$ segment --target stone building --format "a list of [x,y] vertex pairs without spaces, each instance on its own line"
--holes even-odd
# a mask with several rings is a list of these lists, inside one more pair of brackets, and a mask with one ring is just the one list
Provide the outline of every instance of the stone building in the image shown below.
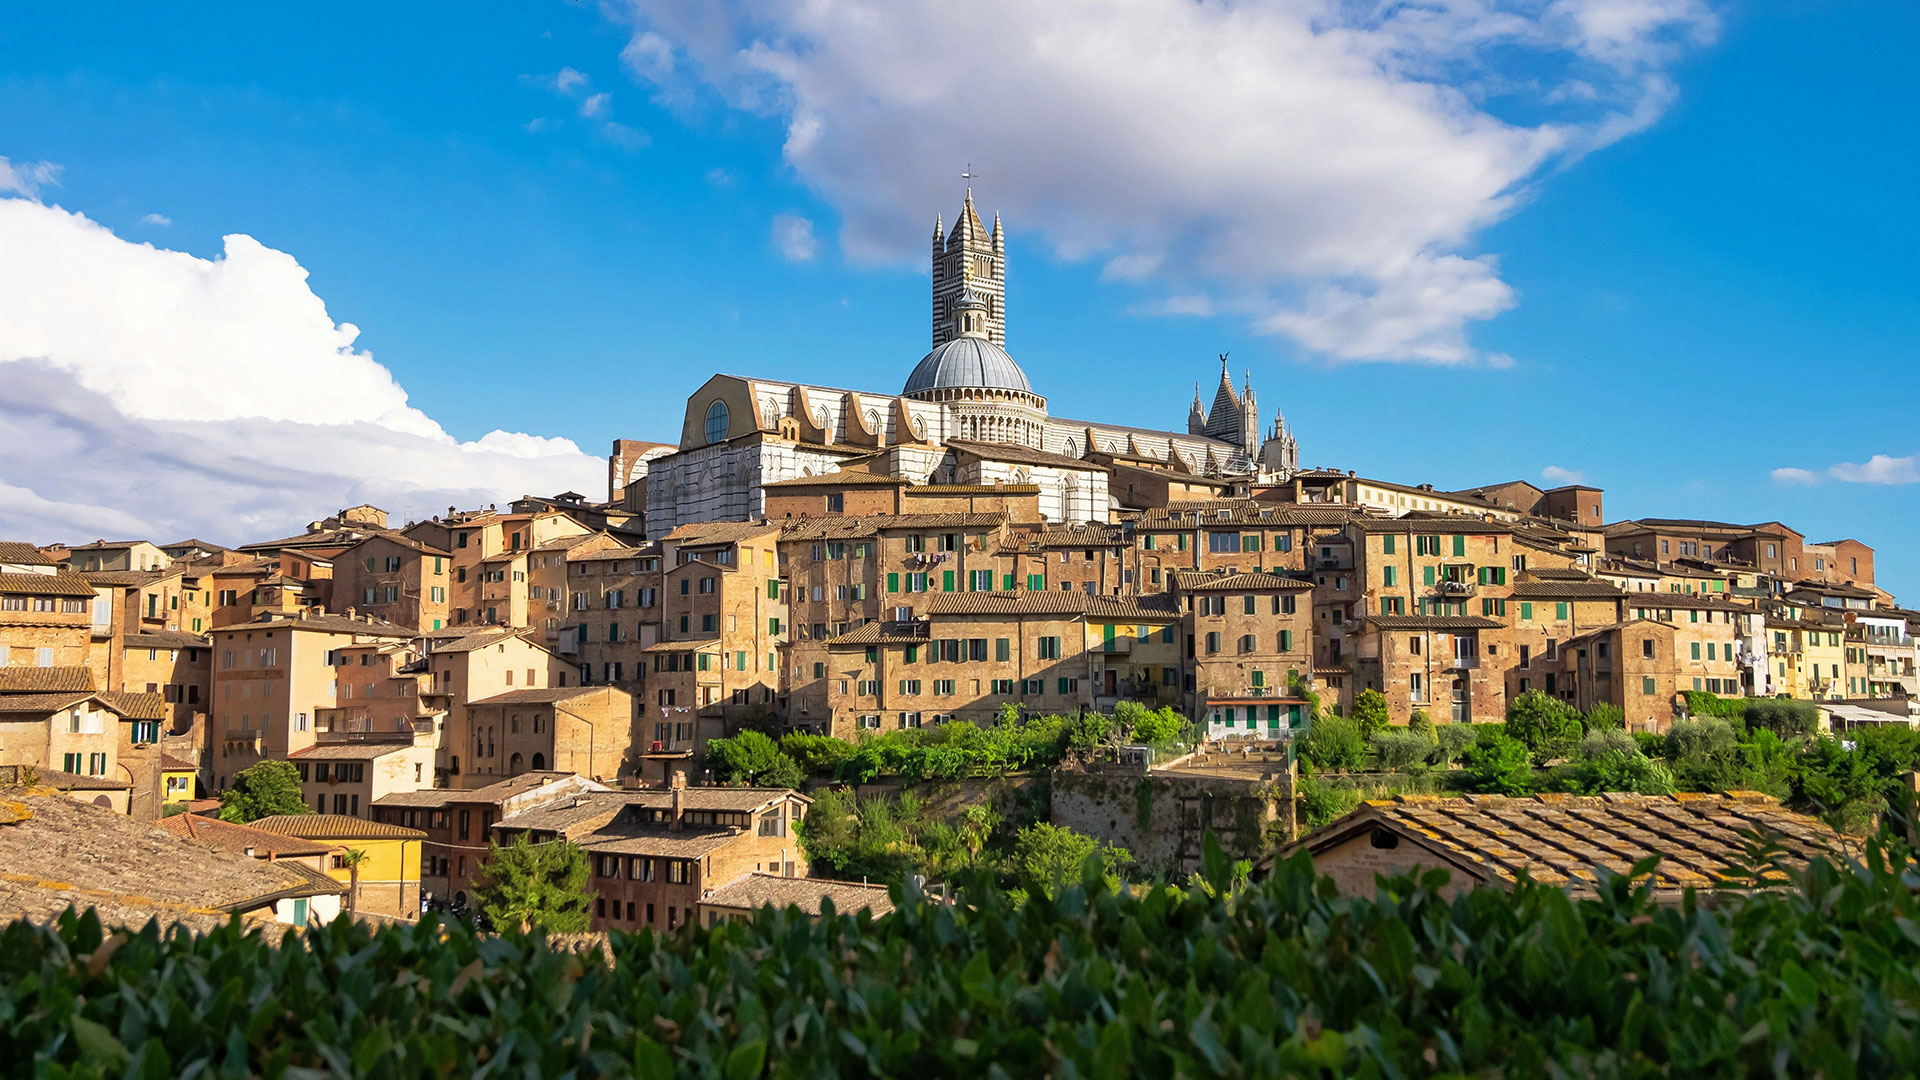
[[1204,718],[1216,734],[1242,733],[1298,726],[1305,720],[1306,692],[1313,678],[1313,586],[1308,580],[1266,572],[1176,571],[1173,575],[1173,591],[1188,621],[1184,629],[1192,673],[1186,687],[1186,714]]
[[628,759],[634,743],[634,704],[628,692],[611,686],[576,686],[513,690],[467,703],[469,741],[456,748],[467,760],[465,775],[470,778],[509,777],[525,772],[563,771],[608,781],[636,771]]
[[422,632],[439,630],[451,623],[451,553],[399,534],[383,534],[370,537],[341,551],[334,559],[332,594],[336,609],[355,608],[359,613]]

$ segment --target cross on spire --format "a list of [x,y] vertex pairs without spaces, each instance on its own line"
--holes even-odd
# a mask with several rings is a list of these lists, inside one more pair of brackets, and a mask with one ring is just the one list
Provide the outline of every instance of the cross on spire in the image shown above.
[[969,162],[964,170],[960,175],[962,179],[967,181],[966,190],[966,196],[970,201],[971,197],[971,179],[977,178],[977,174],[972,171],[972,167]]

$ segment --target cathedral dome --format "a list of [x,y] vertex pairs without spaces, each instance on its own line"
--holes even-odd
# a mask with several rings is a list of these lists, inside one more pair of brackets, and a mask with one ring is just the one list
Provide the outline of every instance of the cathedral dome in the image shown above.
[[938,345],[919,362],[910,375],[901,394],[908,396],[944,389],[983,388],[1011,390],[1029,394],[1033,392],[1027,378],[1012,357],[1002,348],[984,337],[961,336]]

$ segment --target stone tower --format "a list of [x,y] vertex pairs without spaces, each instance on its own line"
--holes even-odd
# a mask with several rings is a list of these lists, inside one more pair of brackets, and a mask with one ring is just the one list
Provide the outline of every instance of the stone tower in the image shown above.
[[1258,464],[1259,472],[1274,474],[1280,480],[1285,480],[1297,473],[1299,460],[1297,443],[1281,414],[1276,410],[1271,431],[1260,449]]
[[985,304],[984,328],[987,339],[1005,349],[1005,234],[997,213],[990,233],[976,212],[969,185],[959,216],[951,230],[943,235],[943,222],[937,215],[932,241],[931,329],[934,348],[958,336],[956,329],[956,307],[963,293],[970,291]]
[[[1249,373],[1244,393],[1238,392],[1232,387],[1226,354],[1220,356],[1222,367],[1220,381],[1212,406],[1205,414],[1204,435],[1239,447],[1251,459],[1259,430],[1257,407],[1251,390]],[[1190,412],[1190,426],[1194,416]]]

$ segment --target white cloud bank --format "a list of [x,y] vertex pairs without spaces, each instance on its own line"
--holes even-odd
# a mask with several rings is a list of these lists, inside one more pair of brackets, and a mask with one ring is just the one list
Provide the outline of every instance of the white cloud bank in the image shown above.
[[1773,469],[1771,476],[1775,482],[1787,484],[1816,485],[1830,480],[1848,483],[1899,485],[1920,483],[1920,455],[1897,457],[1876,453],[1865,463],[1837,463],[1823,470],[1789,467]]
[[1543,171],[1654,123],[1674,92],[1663,70],[1676,56],[1713,38],[1718,22],[1707,0],[1138,0],[979,0],[959,5],[931,0],[627,0],[617,10],[634,28],[622,57],[633,77],[675,101],[704,91],[736,107],[785,119],[785,160],[841,214],[843,247],[856,259],[921,260],[928,217],[951,208],[962,165],[978,165],[977,192],[1019,234],[1040,234],[1066,259],[1099,259],[1108,275],[1166,295],[1166,312],[1224,311],[1334,360],[1488,361],[1467,342],[1467,327],[1516,303],[1492,256],[1469,251],[1474,233],[1510,214]]
[[604,463],[567,440],[500,431],[462,443],[413,406],[389,371],[353,345],[358,328],[333,321],[295,258],[242,235],[228,235],[223,256],[211,260],[121,239],[85,216],[25,199],[0,199],[0,521],[0,537],[44,542],[136,534],[164,542],[194,533],[216,541],[259,539],[362,501],[417,515],[569,488],[591,493],[604,481]]
[[785,213],[774,216],[772,223],[772,241],[785,259],[795,262],[810,261],[816,256],[817,242],[812,221],[806,217]]

